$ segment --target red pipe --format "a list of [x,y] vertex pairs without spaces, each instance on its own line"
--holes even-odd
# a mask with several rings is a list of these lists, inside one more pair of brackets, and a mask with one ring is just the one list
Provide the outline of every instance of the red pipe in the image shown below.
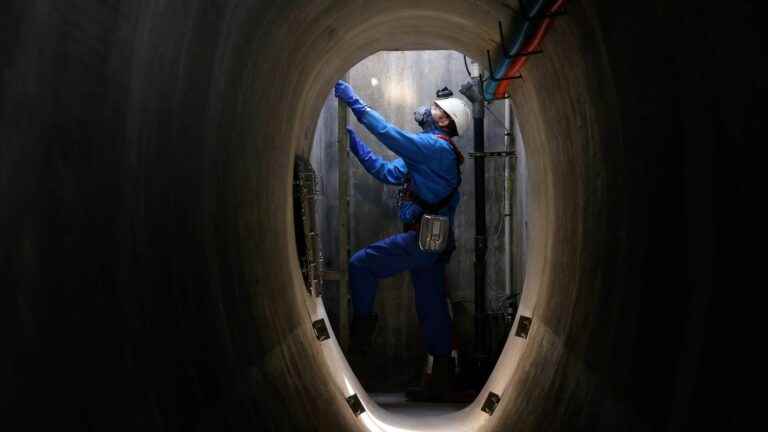
[[[553,24],[553,18],[544,18],[531,39],[525,44],[520,52],[524,53],[536,50],[540,45],[546,33]],[[527,56],[522,56],[516,58],[508,68],[506,72],[502,78],[510,78],[518,75],[523,66],[527,60]],[[500,82],[495,91],[494,96],[498,98],[504,97],[509,86],[510,80],[506,80]],[[548,9],[547,13],[554,13],[560,10],[566,0],[558,0]]]

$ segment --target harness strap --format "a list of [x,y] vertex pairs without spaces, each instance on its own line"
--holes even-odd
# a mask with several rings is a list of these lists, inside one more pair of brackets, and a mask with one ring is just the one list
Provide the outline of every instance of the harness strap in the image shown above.
[[[435,135],[441,139],[449,143],[456,156],[457,160],[457,168],[464,163],[465,158],[457,146],[448,136],[440,134]],[[459,173],[460,175],[460,170]]]

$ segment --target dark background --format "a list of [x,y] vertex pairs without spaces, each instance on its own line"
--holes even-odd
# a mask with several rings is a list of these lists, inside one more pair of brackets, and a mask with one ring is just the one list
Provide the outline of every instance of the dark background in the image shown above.
[[[304,424],[287,412],[274,382],[248,379],[245,364],[257,362],[264,353],[249,349],[249,315],[240,309],[250,296],[241,288],[236,249],[224,247],[238,237],[235,227],[213,223],[231,219],[234,209],[215,203],[226,202],[226,191],[211,192],[194,173],[215,167],[214,160],[236,156],[204,153],[205,113],[206,88],[216,82],[209,70],[191,71],[141,50],[145,13],[162,17],[168,33],[184,26],[196,49],[190,57],[203,64],[216,63],[211,35],[223,30],[213,24],[227,17],[224,6],[209,5],[194,9],[148,1],[136,6],[117,1],[43,1],[4,1],[0,15],[0,52],[2,116],[0,123],[0,311],[4,340],[0,394],[2,430],[37,430],[45,425],[78,430],[298,430]],[[748,336],[750,330],[763,328],[759,298],[765,282],[746,275],[761,268],[760,219],[752,216],[764,196],[747,192],[748,185],[762,185],[759,152],[763,144],[761,106],[766,94],[762,32],[763,11],[743,2],[713,4],[667,2],[633,3],[598,1],[596,5],[621,103],[629,210],[630,269],[616,269],[636,277],[632,307],[639,315],[632,364],[620,365],[610,374],[646,422],[647,430],[740,429],[750,414],[758,414],[760,396],[744,397],[747,391],[756,390],[762,366],[755,357],[765,338]],[[130,75],[137,64],[151,64],[145,76]],[[135,134],[156,131],[150,138]],[[267,14],[259,25],[269,26]]]

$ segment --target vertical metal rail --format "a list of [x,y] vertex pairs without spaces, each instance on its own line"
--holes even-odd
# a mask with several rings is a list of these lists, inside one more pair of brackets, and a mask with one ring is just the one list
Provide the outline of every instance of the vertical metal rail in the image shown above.
[[[513,290],[512,275],[514,268],[513,264],[512,241],[512,221],[514,174],[514,158],[506,157],[504,160],[504,227],[505,234],[504,239],[505,263],[505,294],[508,299]],[[510,152],[514,151],[514,132],[511,126],[512,124],[510,100],[506,98],[504,102],[505,112],[504,124],[505,130],[505,151]]]
[[486,326],[486,254],[487,248],[486,225],[485,192],[485,167],[484,162],[486,154],[484,148],[484,141],[485,101],[483,95],[483,76],[477,63],[472,62],[471,80],[463,84],[459,90],[472,104],[474,132],[474,152],[469,154],[474,160],[475,198],[475,254],[474,261],[475,345],[474,353],[480,369],[485,369],[485,365],[488,354],[488,338]]
[[[485,157],[475,158],[474,174],[475,178],[475,259],[474,263],[475,277],[475,339],[477,346],[477,352],[485,354],[487,349],[485,320],[486,316],[486,252],[487,248],[485,194]],[[485,135],[484,120],[485,102],[482,98],[473,101],[474,139],[474,151],[480,154],[484,153],[484,141]],[[475,86],[480,89],[481,75],[476,80]]]
[[[349,245],[349,184],[348,139],[346,129],[348,120],[346,104],[339,100],[337,105],[338,113],[338,182],[339,212],[339,256],[338,260],[339,278],[339,332],[336,336],[342,348],[347,349],[349,330],[349,313],[348,300],[349,296],[348,275]],[[344,81],[349,81],[349,72],[343,76]]]

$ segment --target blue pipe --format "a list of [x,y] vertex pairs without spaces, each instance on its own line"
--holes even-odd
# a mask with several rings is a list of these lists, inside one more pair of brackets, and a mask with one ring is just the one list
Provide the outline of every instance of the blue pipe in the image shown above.
[[[489,70],[490,77],[497,80],[505,76],[514,59],[514,55],[519,53],[527,40],[531,36],[536,32],[536,23],[525,18],[522,8],[531,16],[534,16],[541,13],[541,11],[553,4],[556,0],[519,0],[522,7],[520,13],[514,19],[514,30],[511,42],[505,45],[509,48],[508,59],[504,52],[498,57],[502,60],[501,67],[495,72]],[[485,81],[483,94],[486,101],[492,101],[499,83],[489,79]]]

